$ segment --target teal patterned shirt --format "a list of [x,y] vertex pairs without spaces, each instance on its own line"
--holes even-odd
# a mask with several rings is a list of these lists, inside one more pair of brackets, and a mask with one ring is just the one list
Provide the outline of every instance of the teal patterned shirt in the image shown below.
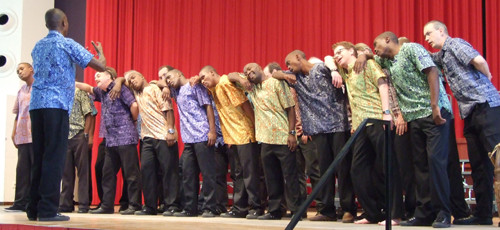
[[[398,100],[404,120],[408,122],[421,118],[427,117],[433,114],[430,101],[430,90],[427,77],[423,70],[427,68],[436,66],[428,52],[422,45],[415,43],[406,43],[401,46],[399,53],[391,60],[385,59],[375,56],[375,60],[380,64],[382,68],[386,68],[390,72],[397,95]],[[439,108],[443,108],[452,113],[451,104],[448,98],[444,87],[441,81],[439,81]]]

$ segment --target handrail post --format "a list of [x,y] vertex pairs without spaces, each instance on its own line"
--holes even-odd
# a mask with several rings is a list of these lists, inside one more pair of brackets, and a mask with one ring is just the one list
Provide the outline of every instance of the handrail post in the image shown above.
[[387,124],[388,123],[384,124],[385,132],[385,168],[386,173],[385,174],[385,181],[386,187],[385,185],[386,190],[385,194],[386,206],[386,220],[385,229],[387,230],[391,230],[392,228],[392,201],[393,203],[392,196],[392,180],[391,182],[392,174],[392,161],[391,144],[392,146],[391,139],[391,129],[390,124],[391,123]]

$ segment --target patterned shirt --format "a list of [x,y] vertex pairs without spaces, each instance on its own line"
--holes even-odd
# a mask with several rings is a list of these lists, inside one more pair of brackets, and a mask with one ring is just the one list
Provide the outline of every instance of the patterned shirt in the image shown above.
[[348,95],[352,113],[352,129],[356,129],[365,118],[369,118],[382,119],[382,103],[378,86],[378,79],[386,77],[378,64],[373,60],[368,60],[367,64],[364,70],[358,74],[353,71],[354,63],[353,63],[348,66],[347,72],[344,72],[343,69],[339,69],[348,90]]
[[469,43],[462,39],[448,37],[445,41],[442,49],[438,52],[431,55],[435,63],[443,69],[451,90],[457,100],[462,120],[470,114],[476,105],[487,102],[490,107],[495,107],[500,106],[500,95],[487,76],[486,76],[479,71],[470,63],[472,59],[480,55]]
[[229,81],[227,75],[221,75],[219,82],[214,88],[210,89],[214,99],[214,101],[220,117],[221,130],[226,144],[239,145],[247,144],[255,141],[255,131],[253,122],[245,114],[241,107],[242,104],[248,100],[244,92]]
[[82,130],[84,130],[85,126],[85,116],[90,113],[92,113],[91,105],[90,104],[91,102],[86,92],[79,89],[75,89],[75,96],[73,105],[71,113],[69,117],[69,132],[68,139],[72,138]]
[[289,132],[289,125],[287,113],[285,109],[289,108],[295,105],[292,95],[286,82],[282,80],[281,81],[274,78],[270,78],[260,83],[255,85],[248,95],[249,95],[253,102],[255,114],[255,124],[256,140],[262,143],[280,145],[287,145],[287,143]]
[[30,105],[30,100],[32,87],[24,84],[18,92],[14,106],[13,112],[16,116],[17,120],[16,131],[14,138],[15,144],[18,145],[23,144],[32,143],[31,128],[31,123],[29,111]]
[[51,30],[46,37],[37,42],[31,53],[33,61],[34,75],[35,80],[32,87],[33,87],[31,99],[30,110],[46,108],[54,108],[67,110],[70,115],[73,103],[75,84],[75,63],[83,68],[87,67],[93,56],[89,51],[73,40],[65,37],[57,31]]
[[[394,56],[394,60],[383,59],[375,55],[375,59],[382,67],[387,69],[391,75],[393,84],[396,90],[399,104],[404,120],[408,122],[431,115],[432,111],[430,97],[430,91],[426,73],[422,72],[425,68],[436,67],[429,54],[425,48],[419,44],[415,43],[406,43],[402,45],[398,54]],[[442,83],[439,79],[439,99],[438,104],[439,108],[444,108],[451,113],[451,104]]]
[[296,74],[297,79],[297,83],[293,86],[297,92],[299,100],[304,135],[312,135],[324,133],[343,132],[350,129],[349,126],[345,104],[345,96],[342,90],[333,86],[331,76],[331,71],[322,63],[318,63],[313,66],[308,75],[300,73]]
[[208,140],[208,134],[210,129],[205,105],[213,105],[207,91],[203,86],[199,84],[192,86],[188,83],[177,89],[171,88],[172,97],[175,99],[178,106],[181,129],[181,135],[183,143],[196,143],[203,142]]
[[[171,100],[165,101],[162,96],[162,93],[158,86],[151,84],[143,88],[142,92],[133,91],[139,107],[140,117],[141,117],[140,134],[141,138],[148,137],[160,140],[166,140],[167,130],[168,130],[167,123],[167,119],[163,113],[173,109],[172,102]],[[177,133],[175,133],[176,139],[177,141]]]
[[95,101],[101,102],[101,123],[105,123],[100,126],[105,128],[106,147],[111,147],[134,144],[138,144],[138,134],[133,122],[132,116],[130,112],[130,106],[136,101],[133,95],[127,87],[122,87],[120,97],[114,100],[110,99],[108,92],[112,89],[115,84],[113,82],[107,87],[107,91],[104,91],[97,87],[93,87],[93,91],[95,96]]

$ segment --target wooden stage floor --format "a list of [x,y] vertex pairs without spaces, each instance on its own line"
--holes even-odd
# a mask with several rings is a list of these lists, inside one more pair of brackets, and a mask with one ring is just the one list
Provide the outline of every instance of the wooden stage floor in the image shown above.
[[[214,217],[216,218],[188,217],[164,217],[160,215],[156,216],[125,216],[118,214],[88,214],[70,213],[64,214],[71,217],[71,220],[66,222],[48,222],[28,221],[25,213],[17,212],[5,212],[4,208],[8,206],[0,206],[0,230],[21,230],[28,229],[32,230],[61,229],[111,229],[115,230],[130,229],[152,230],[159,229],[171,229],[175,230],[180,229],[228,230],[235,230],[252,229],[265,230],[284,229],[290,221],[289,217],[281,220],[272,220],[268,221],[260,220],[252,220]],[[311,230],[326,229],[344,230],[351,229],[378,229],[382,230],[386,227],[375,225],[367,225],[345,224],[338,222],[313,222],[304,220],[299,222],[295,229]],[[499,229],[497,226],[499,219],[494,217],[494,225],[490,226],[462,226],[452,225],[452,228],[463,229],[473,229],[477,230],[488,229]],[[410,230],[433,229],[430,227],[406,227],[396,226],[392,229],[403,229]],[[313,216],[316,212],[310,208],[307,216]]]

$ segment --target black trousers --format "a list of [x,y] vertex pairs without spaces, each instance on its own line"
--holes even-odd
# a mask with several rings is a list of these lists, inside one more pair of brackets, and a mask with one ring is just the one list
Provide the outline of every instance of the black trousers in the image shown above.
[[182,183],[184,195],[184,210],[194,213],[198,213],[198,193],[200,188],[199,185],[199,177],[200,171],[203,178],[202,187],[203,197],[205,203],[201,210],[208,210],[216,213],[216,193],[215,189],[216,185],[216,169],[214,166],[216,165],[214,147],[208,147],[206,140],[205,142],[193,143],[184,143],[182,170]]
[[239,212],[245,212],[254,210],[257,211],[262,211],[264,208],[262,202],[262,198],[261,175],[263,174],[260,159],[260,150],[258,144],[254,142],[242,145],[233,145],[231,153],[233,157],[231,157],[230,163],[231,170],[234,175],[233,186],[234,184],[233,209]]
[[[103,187],[102,183],[103,177],[103,171],[104,163],[106,155],[106,139],[104,138],[101,142],[98,147],[98,153],[94,167],[95,171],[96,186],[100,203],[102,203],[103,197]],[[119,202],[122,208],[123,207],[128,207],[129,203],[127,189],[127,184],[126,180],[123,180],[122,194]],[[122,178],[125,178],[123,170],[122,171]]]
[[468,205],[464,198],[465,198],[463,183],[463,179],[462,175],[456,138],[455,131],[454,119],[450,119],[450,125],[449,144],[450,146],[448,160],[448,167],[447,169],[450,186],[450,205],[451,213],[455,219],[463,218],[470,215],[470,210]]
[[68,141],[68,147],[62,182],[61,198],[59,208],[66,210],[73,210],[73,197],[75,182],[75,167],[76,167],[78,179],[78,197],[79,209],[89,209],[90,203],[88,193],[89,180],[88,151],[88,140],[84,135],[83,129]]
[[393,172],[395,173],[399,172],[402,188],[404,192],[404,208],[406,217],[409,218],[413,217],[416,206],[416,190],[414,170],[413,161],[413,154],[411,146],[411,128],[408,124],[407,128],[409,129],[402,135],[394,134],[394,153],[396,157],[398,166],[398,171],[394,170]]
[[[339,153],[350,135],[346,132],[338,132],[336,133],[318,134],[312,136],[312,142],[316,147],[318,155],[319,166],[321,175],[322,176]],[[348,154],[341,163],[336,173],[338,182],[340,205],[343,211],[356,214],[357,208],[354,198],[354,191],[350,172],[352,155]],[[334,204],[335,186],[335,177],[332,177],[319,194],[318,199],[322,202],[316,205],[317,210],[323,215],[331,217],[336,217],[336,209]]]
[[[356,194],[361,205],[365,211],[366,219],[372,222],[382,221],[385,217],[381,210],[386,208],[385,198],[385,156],[385,131],[382,125],[374,124],[366,127],[364,131],[360,133],[353,146],[353,157],[351,171],[352,178]],[[402,191],[400,178],[397,172],[393,173],[392,178],[392,219],[400,218],[403,216],[402,203]],[[398,170],[396,156],[392,160],[392,166],[395,170]]]
[[102,184],[103,188],[103,197],[101,207],[106,210],[113,210],[116,190],[116,185],[117,179],[116,175],[121,168],[124,175],[124,179],[127,183],[127,188],[129,203],[129,208],[138,210],[141,206],[141,178],[136,144],[111,147],[106,147],[106,152],[103,169],[103,180]]
[[296,157],[294,152],[290,152],[287,145],[281,145],[265,144],[263,143],[261,147],[261,156],[264,174],[269,198],[268,203],[268,212],[281,217],[281,203],[285,196],[285,189],[288,195],[287,204],[288,208],[293,212],[296,212],[302,201],[300,195],[298,182],[296,164]]
[[494,167],[489,158],[488,155],[500,141],[500,107],[495,107],[491,108],[486,102],[482,104],[476,105],[471,114],[465,118],[464,125],[464,135],[467,141],[467,148],[472,171],[473,186],[477,204],[474,212],[474,216],[481,217],[492,218],[493,188],[494,178],[493,180]]
[[218,212],[226,212],[228,201],[227,176],[228,172],[229,158],[229,154],[230,150],[228,149],[227,145],[222,145],[215,148],[216,173],[216,199],[217,203],[216,204]]
[[413,152],[414,156],[413,158],[416,182],[417,190],[417,206],[415,212],[415,217],[430,220],[434,219],[439,213],[446,215],[450,215],[450,188],[447,170],[449,149],[449,137],[451,114],[444,109],[441,109],[441,114],[443,118],[447,120],[445,124],[439,126],[435,125],[431,115],[409,122],[411,129],[411,134]]
[[144,202],[146,208],[156,211],[158,204],[158,171],[162,172],[161,180],[163,185],[161,193],[165,199],[161,202],[168,208],[172,206],[179,209],[179,177],[178,168],[179,160],[177,143],[169,148],[165,140],[160,140],[148,137],[144,137],[142,142],[141,151],[141,171],[143,188]]
[[16,175],[15,196],[15,200],[13,206],[25,208],[29,201],[30,185],[31,179],[31,175],[30,171],[32,167],[34,159],[33,144],[31,143],[27,143],[25,144],[21,144],[17,146],[18,152],[18,159],[16,169]]
[[[316,146],[310,141],[306,144],[298,137],[299,144],[295,152],[296,154],[296,158],[297,176],[299,183],[299,195],[301,200],[304,201],[307,197],[307,178],[309,178],[313,190],[320,179],[320,173],[317,153]],[[290,202],[288,197],[289,197],[288,191],[285,188],[286,202],[288,203]],[[319,204],[321,202],[319,199],[315,199],[316,204]],[[284,201],[283,203],[285,211],[287,208]]]
[[34,157],[33,167],[31,169],[31,177],[30,200],[27,207],[27,214],[29,218],[33,218],[40,217],[44,218],[56,216],[59,205],[60,193],[60,186],[65,160],[68,142],[69,126],[69,118],[67,110],[57,109],[37,109],[30,111],[31,120]]

